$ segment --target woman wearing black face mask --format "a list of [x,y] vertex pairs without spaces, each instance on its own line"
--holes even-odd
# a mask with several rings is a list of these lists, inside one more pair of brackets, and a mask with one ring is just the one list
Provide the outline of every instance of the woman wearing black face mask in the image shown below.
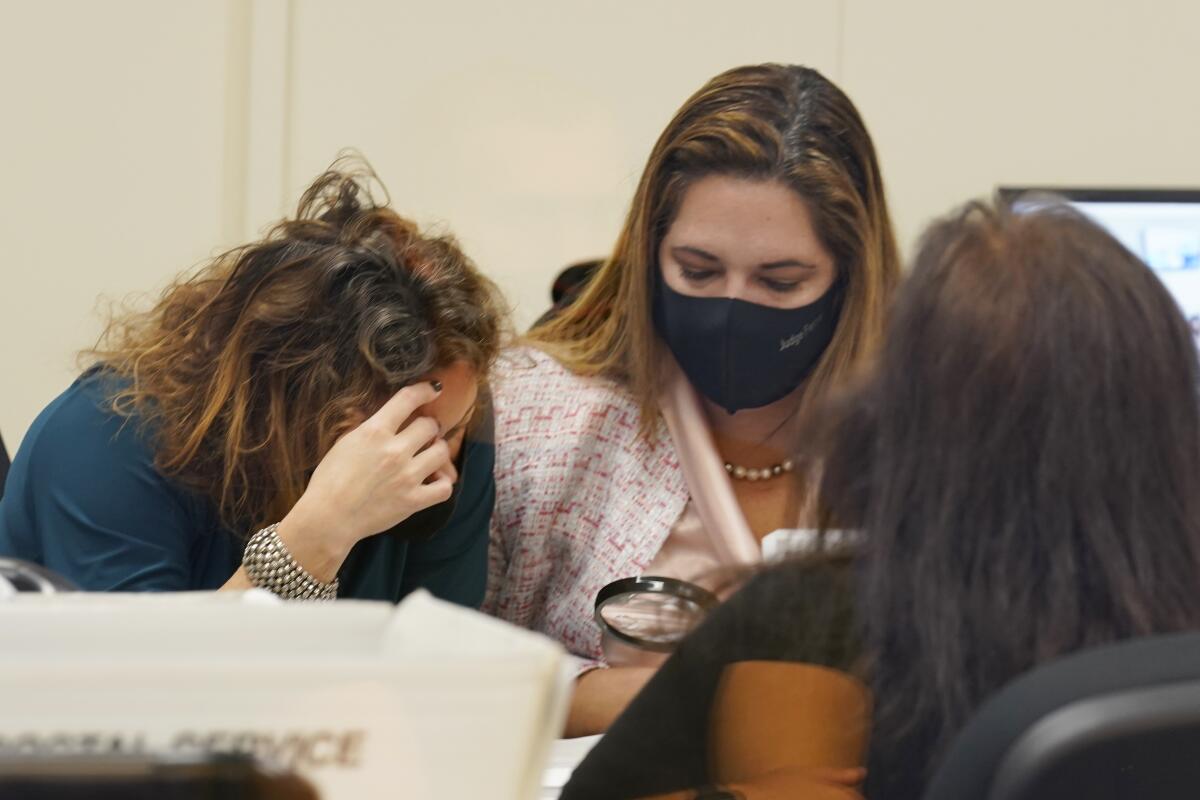
[[484,595],[488,525],[494,493],[492,448],[476,418],[480,388],[499,348],[502,318],[495,290],[449,238],[429,237],[368,194],[369,170],[334,171],[324,174],[305,194],[296,217],[279,223],[266,238],[221,255],[197,274],[173,283],[152,310],[115,319],[92,358],[94,365],[42,413],[21,444],[0,507],[0,553],[44,564],[87,590],[145,591],[266,588],[286,598],[349,597],[396,601],[418,586],[460,604],[478,606]]
[[[561,796],[566,800],[721,796],[861,800],[856,784],[873,800],[921,799],[956,737],[982,704],[1018,675],[1073,652],[1123,640],[1200,629],[1200,409],[1195,398],[1200,375],[1192,330],[1158,276],[1110,235],[1068,207],[1046,206],[1026,215],[973,202],[930,226],[898,295],[879,365],[862,385],[836,399],[815,439],[824,455],[821,502],[831,515],[860,529],[865,546],[853,557],[802,559],[763,572],[694,631],[580,766]],[[1142,797],[1117,783],[1108,797]]]
[[[684,104],[655,146],[613,254],[574,303],[529,336],[531,347],[501,361],[496,387],[497,500],[486,611],[557,638],[595,667],[609,661],[592,618],[595,594],[611,581],[644,573],[695,581],[729,567],[758,562],[772,533],[811,526],[810,491],[815,465],[793,463],[798,427],[821,396],[870,358],[881,334],[884,310],[898,274],[896,250],[873,145],[851,100],[816,71],[796,66],[763,65],[735,69],[715,78]],[[567,733],[586,734],[602,730],[653,671],[653,664],[616,664],[611,669],[584,671],[579,680]]]

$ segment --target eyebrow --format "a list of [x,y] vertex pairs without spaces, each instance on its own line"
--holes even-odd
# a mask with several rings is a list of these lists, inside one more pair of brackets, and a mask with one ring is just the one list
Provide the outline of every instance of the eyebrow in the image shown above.
[[708,261],[721,262],[718,257],[701,249],[690,246],[678,246],[672,248],[672,253],[676,254],[680,252],[687,253]]
[[812,270],[816,269],[815,265],[795,259],[785,259],[783,260],[765,263],[760,265],[760,268],[764,270],[771,270],[794,267],[799,267],[805,269]]
[[[769,271],[786,268],[797,267],[810,270],[816,269],[815,265],[795,259],[784,259],[761,264],[758,268]],[[673,254],[681,252],[693,255],[707,261],[720,263],[720,258],[715,255],[694,246],[678,246],[671,249]]]

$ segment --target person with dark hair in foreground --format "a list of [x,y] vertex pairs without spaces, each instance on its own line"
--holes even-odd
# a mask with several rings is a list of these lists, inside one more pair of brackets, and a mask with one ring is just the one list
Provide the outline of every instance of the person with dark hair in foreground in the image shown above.
[[38,416],[18,451],[0,508],[0,552],[52,568],[87,590],[127,591],[267,588],[287,598],[351,597],[397,601],[418,585],[454,602],[475,606],[482,602],[486,576],[488,527],[494,494],[493,449],[476,423],[480,391],[501,344],[502,316],[495,288],[447,237],[430,237],[369,195],[370,168],[340,169],[338,164],[307,189],[295,218],[279,222],[264,239],[221,254],[197,274],[174,282],[150,311],[116,317],[91,357],[92,366]]
[[[876,371],[827,418],[821,491],[827,518],[861,529],[863,543],[852,567],[826,557],[783,565],[754,579],[685,641],[575,772],[563,798],[697,797],[695,788],[735,778],[745,797],[853,797],[853,776],[844,769],[847,745],[821,763],[805,760],[818,741],[861,734],[865,714],[850,700],[840,726],[812,711],[829,684],[797,672],[812,690],[787,703],[769,680],[758,693],[772,692],[771,714],[744,719],[735,731],[717,713],[737,690],[746,708],[763,702],[734,673],[785,661],[840,670],[870,687],[874,708],[864,792],[873,799],[916,800],[957,732],[987,697],[1033,666],[1086,647],[1134,637],[1200,628],[1200,421],[1197,356],[1188,324],[1155,274],[1106,233],[1068,208],[1050,207],[1022,215],[973,203],[927,231],[910,277],[900,291]],[[733,775],[721,766],[731,739],[745,749],[791,753],[772,762],[775,772]]]

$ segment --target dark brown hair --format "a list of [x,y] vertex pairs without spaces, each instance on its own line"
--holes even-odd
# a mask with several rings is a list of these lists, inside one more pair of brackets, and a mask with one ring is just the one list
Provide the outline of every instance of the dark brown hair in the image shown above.
[[843,408],[826,462],[823,496],[843,522],[860,523],[867,543],[858,605],[878,704],[876,743],[884,752],[922,752],[921,764],[933,763],[980,702],[1009,680],[1039,663],[1084,647],[1130,637],[1200,627],[1200,411],[1197,404],[1197,353],[1189,326],[1157,276],[1111,236],[1069,208],[1051,206],[1026,215],[973,203],[928,230],[893,311],[876,374]]
[[117,413],[136,418],[154,434],[158,469],[214,500],[226,525],[251,528],[281,519],[303,492],[311,472],[340,435],[365,413],[372,413],[389,395],[441,366],[465,359],[484,378],[500,348],[503,314],[497,291],[448,236],[429,236],[370,195],[370,167],[343,159],[315,181],[302,197],[295,217],[278,223],[264,239],[220,255],[194,275],[174,281],[150,311],[115,316],[89,358],[123,380],[112,404]]
[[734,68],[712,79],[683,105],[657,141],[642,176],[614,252],[577,301],[528,337],[578,374],[607,376],[626,383],[641,404],[644,433],[657,420],[658,354],[649,301],[660,241],[676,215],[686,187],[704,176],[718,174],[783,182],[808,203],[819,237],[833,255],[844,290],[843,309],[835,336],[808,382],[805,403],[843,378],[873,352],[882,329],[885,310],[899,272],[897,252],[875,151],[863,121],[848,97],[817,71],[799,66],[769,64]]

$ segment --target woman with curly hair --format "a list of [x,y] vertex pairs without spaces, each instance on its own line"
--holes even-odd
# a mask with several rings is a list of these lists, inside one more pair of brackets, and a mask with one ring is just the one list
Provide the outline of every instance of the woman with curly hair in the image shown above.
[[464,605],[479,605],[486,580],[487,534],[494,490],[492,449],[477,425],[480,390],[501,344],[502,312],[495,288],[448,237],[428,236],[370,195],[367,170],[336,165],[306,190],[295,217],[278,223],[264,239],[223,253],[196,274],[172,283],[152,310],[113,318],[86,371],[36,418],[16,457],[0,509],[0,553],[43,564],[91,591],[144,591],[267,588],[284,597],[399,599],[418,585]]

